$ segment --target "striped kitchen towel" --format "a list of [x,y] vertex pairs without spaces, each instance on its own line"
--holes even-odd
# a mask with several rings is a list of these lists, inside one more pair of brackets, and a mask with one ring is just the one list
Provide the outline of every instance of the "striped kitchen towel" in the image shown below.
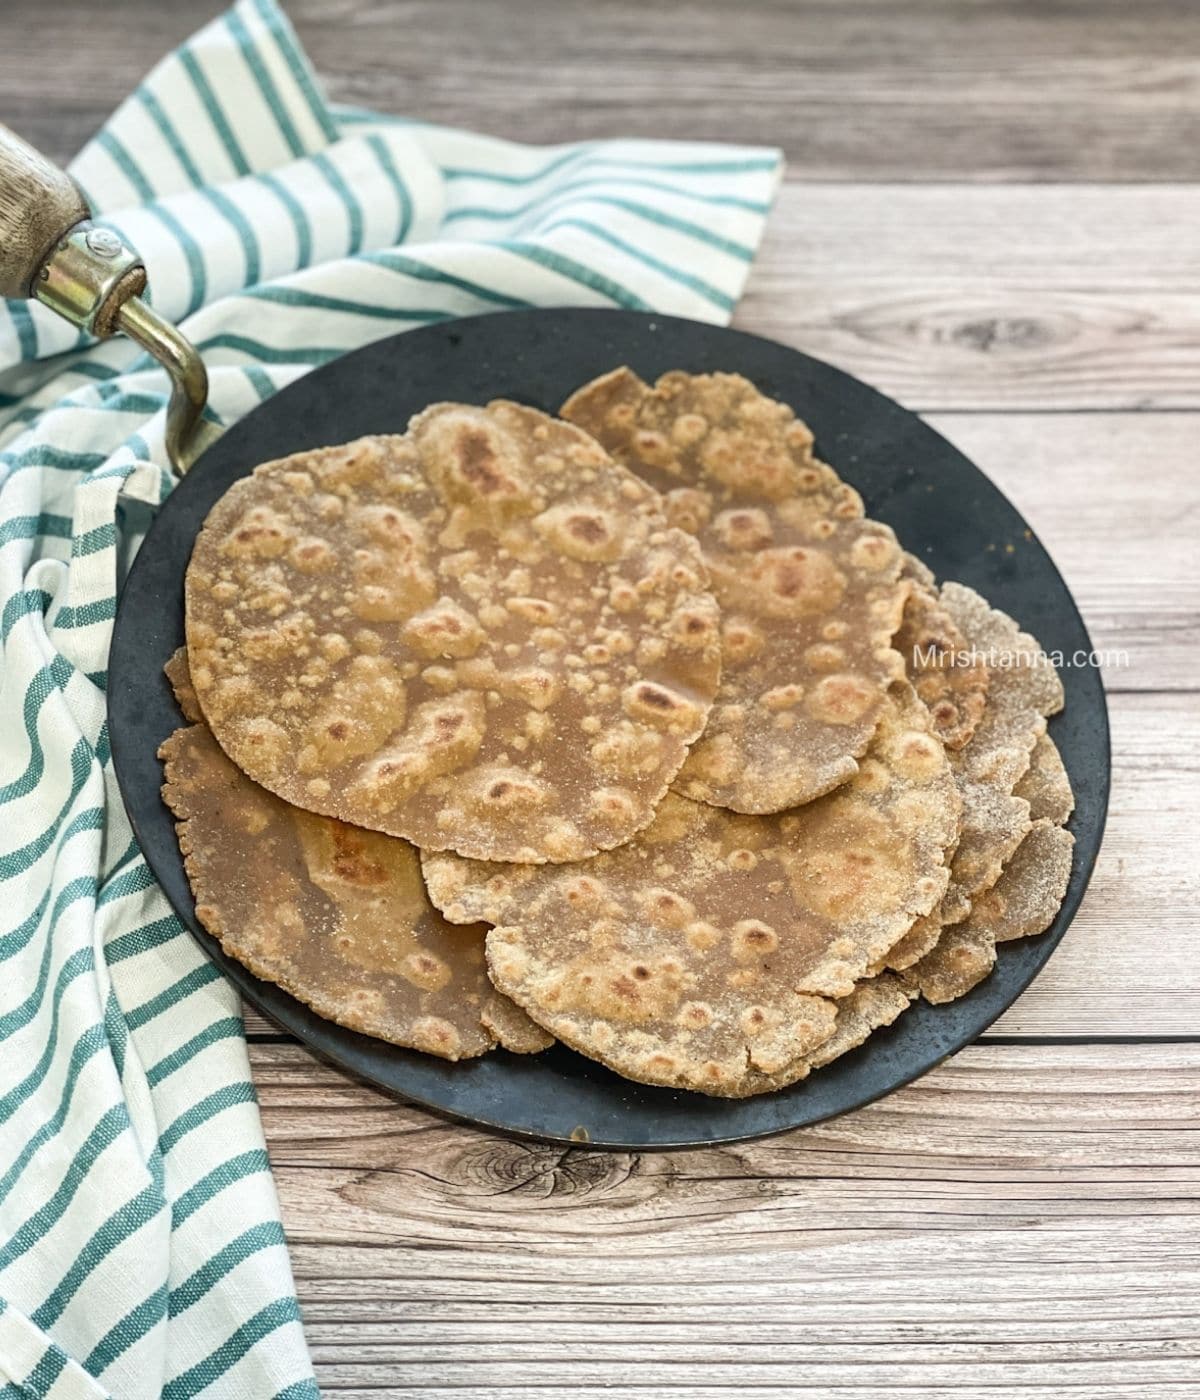
[[[165,375],[127,340],[93,344],[38,306],[0,302],[0,1398],[301,1397],[315,1393],[253,1088],[237,998],[184,933],[148,873],[114,788],[104,711],[107,654],[117,591],[150,517],[172,486],[163,448]],[[724,322],[737,302],[781,172],[776,151],[624,140],[535,149],[326,103],[288,22],[270,0],[243,0],[155,68],[71,166],[100,218],[143,251],[155,305],[200,344],[211,370],[211,417],[220,428],[314,366],[385,334],[473,312],[544,305],[626,306]]]

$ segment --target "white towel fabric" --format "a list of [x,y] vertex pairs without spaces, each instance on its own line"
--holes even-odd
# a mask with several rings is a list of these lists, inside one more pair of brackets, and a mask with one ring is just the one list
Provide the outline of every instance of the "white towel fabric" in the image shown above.
[[[172,487],[163,447],[166,376],[127,340],[91,344],[38,305],[0,304],[0,1400],[116,1396],[129,1400],[315,1395],[250,1073],[237,998],[180,927],[143,863],[113,783],[104,712],[107,655],[117,592],[148,517]],[[635,140],[536,149],[327,104],[285,18],[270,0],[243,0],[157,66],[71,166],[99,216],[145,255],[154,304],[201,346],[211,371],[211,418],[225,426],[312,367],[375,338],[434,320],[510,307],[614,304],[724,322],[739,297],[781,171],[778,152]]]

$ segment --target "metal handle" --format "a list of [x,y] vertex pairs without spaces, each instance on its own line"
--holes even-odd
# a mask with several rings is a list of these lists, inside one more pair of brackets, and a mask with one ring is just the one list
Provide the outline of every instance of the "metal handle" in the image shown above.
[[182,475],[196,455],[199,422],[207,400],[207,374],[196,347],[141,299],[147,283],[145,268],[136,252],[111,230],[92,224],[89,204],[73,180],[0,123],[0,297],[37,299],[69,322],[102,339],[122,331],[151,354],[169,372],[172,388],[167,414],[166,447],[173,468]]

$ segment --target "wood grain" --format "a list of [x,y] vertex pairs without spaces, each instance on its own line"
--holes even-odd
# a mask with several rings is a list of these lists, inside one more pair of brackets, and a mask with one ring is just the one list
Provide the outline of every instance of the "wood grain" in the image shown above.
[[1054,558],[1076,598],[1097,650],[1106,654],[1105,679],[1109,691],[1200,691],[1200,592],[1190,527],[1200,518],[1200,480],[1196,468],[1197,418],[1191,414],[1150,414],[976,415],[930,415],[930,423],[958,446],[1014,501]]
[[780,194],[735,324],[832,361],[920,411],[1200,408],[1200,243],[1179,233],[1200,223],[1200,186],[810,186],[792,178]]
[[1194,1216],[1199,1178],[1200,1046],[1137,1046],[1116,1057],[1102,1047],[1005,1046],[970,1049],[914,1085],[848,1117],[760,1143],[666,1155],[606,1154],[520,1145],[437,1122],[310,1063],[294,1046],[254,1046],[252,1061],[311,1343],[326,1388],[358,1393],[668,1396],[790,1395],[885,1396],[1180,1396],[1200,1378],[1200,1284]]
[[734,324],[796,346],[857,374],[919,411],[1200,409],[1200,243],[1180,233],[1200,226],[1200,187],[1188,185],[1119,186],[1071,185],[812,185],[793,168],[781,192]]
[[[733,8],[724,0],[653,6],[630,0],[331,0],[291,0],[287,8],[334,97],[538,143],[614,135],[750,141],[784,145],[794,174],[809,180],[1167,180],[1195,178],[1200,147],[1200,11],[1187,0],[1063,0],[1049,5],[1010,0],[763,0]],[[120,23],[99,23],[89,0],[54,0],[55,31],[88,36],[77,56],[47,58],[44,6],[33,0],[6,0],[1,118],[56,158],[66,159],[164,51],[224,7],[220,0],[121,0]]]

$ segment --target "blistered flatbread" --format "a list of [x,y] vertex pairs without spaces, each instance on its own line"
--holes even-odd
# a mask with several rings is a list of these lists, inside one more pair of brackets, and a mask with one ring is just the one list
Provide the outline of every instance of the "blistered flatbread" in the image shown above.
[[296,806],[415,841],[423,847],[513,861],[573,860],[622,843],[647,822],[707,719],[721,666],[718,617],[695,540],[666,524],[659,497],[578,429],[516,404],[498,402],[483,408],[439,404],[416,416],[404,437],[376,437],[267,463],[234,485],[208,514],[187,571],[186,620],[193,679],[205,718],[226,753],[254,780]]
[[770,813],[809,801],[850,779],[872,736],[889,682],[904,673],[891,643],[906,596],[900,582],[901,554],[890,527],[865,519],[859,495],[812,453],[812,434],[787,405],[767,398],[741,375],[667,373],[651,388],[626,367],[583,386],[563,405],[563,415],[592,433],[619,460],[666,495],[669,518],[698,539],[722,610],[723,680],[704,736],[692,750],[674,786],[687,797],[749,813]]
[[835,1032],[838,1002],[920,915],[933,909],[946,887],[945,853],[957,830],[958,796],[942,744],[930,733],[927,712],[906,685],[890,693],[871,747],[853,778],[837,791],[786,813],[751,817],[668,794],[654,822],[625,847],[572,866],[522,866],[469,861],[450,854],[425,854],[423,861],[430,896],[449,919],[489,921],[488,956],[494,982],[555,1036],[631,1078],[737,1097],[807,1074],[811,1054]]

